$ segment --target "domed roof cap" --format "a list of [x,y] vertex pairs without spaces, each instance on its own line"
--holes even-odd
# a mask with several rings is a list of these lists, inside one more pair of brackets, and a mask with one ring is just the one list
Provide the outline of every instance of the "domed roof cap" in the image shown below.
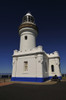
[[34,20],[35,22],[33,15],[32,17],[31,13],[28,12],[23,18],[22,21],[22,23],[26,22],[30,23],[28,22],[34,23]]
[[32,16],[30,12],[29,12],[25,15],[28,16]]

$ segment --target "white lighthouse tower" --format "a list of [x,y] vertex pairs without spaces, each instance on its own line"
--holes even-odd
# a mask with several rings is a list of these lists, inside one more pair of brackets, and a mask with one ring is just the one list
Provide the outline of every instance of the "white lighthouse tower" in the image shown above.
[[50,54],[47,54],[42,48],[42,46],[40,46],[36,47],[36,37],[38,33],[38,31],[37,27],[35,23],[34,17],[29,13],[28,13],[23,17],[22,22],[19,28],[20,42],[20,48],[18,52],[18,50],[14,50],[13,57],[13,61],[12,63],[13,67],[12,72],[12,76],[11,80],[14,81],[25,81],[29,82],[27,81],[34,82],[43,82],[49,79],[51,79],[55,76],[57,76],[57,78],[61,80],[60,64],[60,58],[58,52],[56,51]]
[[37,27],[34,22],[34,17],[29,13],[27,13],[23,18],[22,23],[19,28],[20,40],[20,51],[26,51],[32,49],[36,47],[36,41],[37,31]]

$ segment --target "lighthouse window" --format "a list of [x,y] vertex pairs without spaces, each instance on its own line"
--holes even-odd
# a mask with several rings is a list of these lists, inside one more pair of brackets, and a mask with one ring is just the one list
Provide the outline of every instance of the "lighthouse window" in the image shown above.
[[31,16],[31,21],[34,22],[34,18],[32,17]]
[[29,15],[28,20],[29,22],[31,18],[31,17]]
[[27,21],[27,17],[25,15],[23,18],[23,22],[26,22]]
[[28,71],[28,62],[26,60],[24,63],[24,71]]
[[54,72],[54,65],[51,65],[51,71]]
[[25,36],[25,40],[27,40],[27,36]]

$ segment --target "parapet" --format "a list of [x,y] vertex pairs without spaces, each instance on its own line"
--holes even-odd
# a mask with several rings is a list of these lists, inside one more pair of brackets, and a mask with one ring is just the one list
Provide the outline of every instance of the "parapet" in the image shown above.
[[54,52],[46,55],[50,58],[54,58],[59,57],[60,58],[58,51],[54,51]]

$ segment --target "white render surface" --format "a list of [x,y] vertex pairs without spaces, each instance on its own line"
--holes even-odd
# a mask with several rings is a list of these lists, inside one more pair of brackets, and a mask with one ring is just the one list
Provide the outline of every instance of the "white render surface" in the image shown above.
[[[14,69],[15,69],[15,72],[14,71],[12,75],[14,77],[15,74],[15,77],[37,77],[38,76],[38,77],[42,77],[42,69],[41,66],[42,66],[41,62],[39,63],[39,59],[41,61],[42,55],[39,56],[40,55],[36,56],[36,55],[31,55],[31,56],[24,56],[24,57],[19,57],[17,58],[17,57],[15,59],[13,59],[14,60],[14,63],[13,63]],[[24,61],[28,61],[28,71],[24,71]],[[16,65],[16,63],[18,64]],[[16,68],[15,66],[17,66]],[[16,59],[18,59],[16,60]],[[39,65],[39,66],[38,66]],[[38,67],[38,68],[37,67]],[[38,70],[37,70],[38,69]]]
[[[20,49],[18,50],[14,50],[13,56],[13,60],[12,64],[13,66],[12,73],[12,77],[25,77],[23,78],[27,77],[40,78],[52,77],[56,75],[59,77],[61,76],[60,67],[60,57],[57,51],[54,52],[50,54],[47,54],[43,49],[41,45],[36,47],[36,37],[38,33],[34,28],[28,27],[24,27],[26,28],[23,28],[19,30],[20,38]],[[24,62],[27,62],[28,63],[27,68],[28,66],[28,70],[26,71],[24,70],[25,64],[24,66]],[[29,13],[27,13],[26,16],[33,16]],[[51,68],[51,67],[53,65],[54,67],[53,72]],[[25,36],[27,36],[27,40],[25,40]],[[35,24],[33,23],[31,22],[31,24]],[[27,23],[26,21],[25,23]]]
[[[59,64],[60,64],[59,56],[57,55],[52,54],[51,56],[51,54],[49,55],[47,54],[43,51],[41,46],[39,46],[30,51],[23,52],[15,50],[14,52],[13,59],[13,68],[12,77],[46,77],[53,76],[58,75],[56,76],[61,76],[60,68]],[[28,71],[24,71],[24,61],[28,61]],[[51,65],[54,65],[54,72],[51,71]],[[47,70],[46,72],[46,68],[47,66]],[[45,64],[46,62],[46,66]]]
[[[49,59],[49,76],[55,76],[53,75],[61,76],[60,67],[60,59],[59,55],[57,51],[56,51],[52,54],[48,55]],[[56,66],[54,68],[54,72],[51,71],[51,65],[52,65]]]
[[[24,51],[32,49],[35,47],[36,47],[36,39],[37,31],[31,28],[24,28],[19,31],[20,37],[20,51]],[[27,36],[28,40],[27,38],[27,42],[24,37]]]

